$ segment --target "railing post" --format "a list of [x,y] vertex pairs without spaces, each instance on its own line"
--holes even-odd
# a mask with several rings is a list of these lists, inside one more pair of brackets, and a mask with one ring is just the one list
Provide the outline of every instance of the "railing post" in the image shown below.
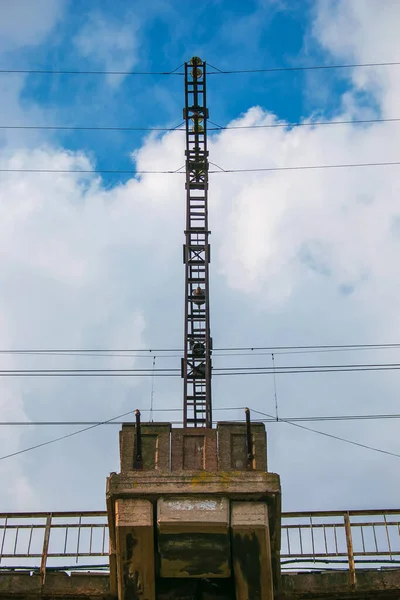
[[41,585],[43,586],[45,582],[46,572],[46,568],[48,551],[50,535],[51,524],[52,518],[52,513],[47,514],[44,536],[42,555],[41,561],[40,572],[40,577]]
[[346,538],[349,568],[351,586],[354,587],[356,586],[356,580],[355,565],[353,548],[352,537],[349,512],[344,513],[344,523]]

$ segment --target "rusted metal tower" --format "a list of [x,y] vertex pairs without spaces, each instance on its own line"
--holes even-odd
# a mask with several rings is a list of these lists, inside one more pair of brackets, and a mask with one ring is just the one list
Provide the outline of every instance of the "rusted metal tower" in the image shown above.
[[209,274],[210,252],[208,222],[208,171],[207,128],[208,110],[206,104],[206,63],[194,56],[185,66],[185,106],[183,114],[186,126],[186,223],[184,253],[185,275],[185,312],[184,357],[182,361],[182,376],[184,380],[184,412],[183,417],[184,427],[212,427],[211,388],[211,363],[212,341],[210,334],[209,289]]

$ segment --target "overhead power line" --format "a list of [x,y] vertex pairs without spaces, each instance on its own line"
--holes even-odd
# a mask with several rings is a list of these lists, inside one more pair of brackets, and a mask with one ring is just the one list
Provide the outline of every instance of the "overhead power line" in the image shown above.
[[258,129],[281,128],[311,127],[318,126],[340,125],[366,124],[394,122],[399,122],[400,118],[390,118],[388,119],[375,118],[371,119],[336,120],[332,120],[301,122],[284,122],[265,124],[241,125],[234,125],[222,126],[210,121],[216,127],[208,127],[208,131],[236,130],[247,129]]
[[351,350],[368,349],[400,348],[400,341],[399,343],[355,344],[330,345],[326,344],[322,345],[284,345],[270,346],[224,347],[215,349],[215,351],[248,351],[267,350],[271,351],[292,350],[310,350],[351,349]]
[[[400,343],[392,343],[358,344],[348,344],[334,345],[328,344],[318,345],[287,345],[265,346],[235,346],[215,348],[213,353],[226,352],[242,352],[269,351],[268,354],[272,352],[291,351],[330,351],[345,350],[349,351],[370,350],[395,349],[400,349]],[[10,349],[0,349],[0,354],[13,355],[63,355],[102,354],[111,356],[115,353],[141,353],[150,355],[156,353],[183,353],[182,348],[74,348],[24,348]]]
[[[389,371],[400,370],[400,363],[362,363],[358,364],[317,365],[253,366],[226,366],[213,368],[213,376],[260,375],[279,375],[303,373],[335,373],[356,372]],[[7,369],[0,369],[0,377],[127,377],[181,377],[181,368],[156,368],[61,368]]]
[[[317,430],[288,420],[280,418],[277,422],[282,422],[302,429],[311,432],[330,438],[350,444],[366,449],[376,452],[400,458],[400,454],[394,453],[380,448],[374,447],[370,445],[364,444],[345,438]],[[252,409],[252,412],[273,419],[273,416],[254,409]]]
[[[58,130],[91,131],[126,131],[130,132],[132,131],[145,132],[160,131],[165,132],[180,131],[184,132],[185,128],[181,128],[183,122],[173,127],[157,127],[123,126],[79,126],[49,125],[45,126],[41,125],[0,125],[0,129],[5,130]],[[221,127],[215,127],[214,130],[221,129]]]
[[[291,66],[256,68],[225,70],[219,68],[208,63],[208,65],[213,71],[207,70],[208,75],[246,74],[265,73],[292,72],[300,71],[319,70],[351,69],[358,68],[390,67],[399,66],[400,62],[393,61],[387,62],[355,63],[351,64],[319,65]],[[0,69],[0,74],[26,74],[49,75],[89,75],[102,76],[106,75],[129,76],[166,76],[175,75],[182,76],[185,74],[181,70],[182,64],[174,69],[165,71],[132,70],[128,71],[116,70],[90,70],[68,69],[40,69],[36,68],[28,69]]]
[[220,170],[210,170],[209,172],[214,174],[221,173],[239,173],[262,172],[296,171],[309,170],[340,169],[338,168],[356,168],[384,166],[396,166],[400,165],[400,161],[387,162],[353,163],[343,163],[319,165],[301,165],[282,167],[261,167],[237,169],[226,169],[214,164]]
[[387,67],[399,66],[400,62],[395,61],[391,62],[382,62],[360,63],[346,64],[324,65],[295,66],[287,67],[274,67],[245,69],[223,70],[208,63],[208,66],[215,70],[206,72],[210,75],[242,74],[261,73],[294,72],[298,71],[321,70],[350,69],[358,68]]
[[[327,422],[350,421],[375,420],[387,420],[400,419],[400,414],[369,414],[367,415],[345,415],[323,416],[289,417],[285,418],[284,421],[297,422]],[[0,421],[0,426],[65,426],[100,425],[120,425],[126,423],[126,420],[122,421],[115,420],[106,422],[92,421],[78,421]],[[274,423],[281,422],[281,418],[272,417],[263,419],[252,419],[252,422]],[[153,412],[160,412],[164,413],[175,412],[182,412],[182,408],[176,409],[153,409]],[[235,411],[242,410],[244,407],[233,407],[225,410]],[[243,419],[230,419],[230,422],[243,422]],[[214,413],[224,409],[213,409]],[[180,423],[183,421],[173,421],[172,424]],[[141,410],[142,413],[151,411]]]
[[[210,169],[209,174],[221,174],[267,172],[296,171],[336,169],[353,168],[400,166],[400,161],[386,161],[384,162],[354,163],[344,163],[320,165],[301,165],[282,167],[261,167],[237,169],[225,169],[211,162],[217,169]],[[80,174],[101,174],[124,175],[129,175],[133,176],[138,175],[185,175],[184,167],[182,166],[174,170],[143,170],[121,169],[61,169],[21,168],[17,169],[9,168],[0,168],[0,173],[36,173],[59,174],[73,173]]]
[[301,366],[286,365],[282,366],[278,365],[268,366],[264,365],[260,366],[230,367],[223,367],[212,369],[215,371],[236,371],[240,370],[253,371],[260,371],[258,370],[266,371],[277,372],[295,368],[300,370],[324,368],[325,369],[336,369],[359,368],[374,368],[378,367],[393,368],[400,368],[400,363],[379,363],[371,364],[361,363],[359,364],[348,364],[326,365],[299,365]]
[[160,76],[179,75],[183,75],[184,73],[178,70],[184,65],[182,64],[174,69],[167,71],[147,71],[133,70],[129,71],[107,70],[86,70],[70,69],[66,70],[58,69],[0,69],[0,74],[28,74],[51,75],[120,75],[128,76],[145,75]]
[[38,448],[46,446],[51,444],[74,436],[111,422],[115,420],[134,413],[136,411],[132,410],[125,413],[123,413],[106,421],[100,422],[94,424],[79,430],[64,435],[29,447],[6,455],[0,457],[0,460],[2,460],[16,456]]
[[[389,455],[400,458],[400,454],[398,454],[368,445],[359,443],[352,440],[310,428],[290,420],[281,418],[277,419],[270,415],[254,409],[251,409],[253,412],[267,418],[265,419],[259,419],[258,422],[267,422],[286,423],[317,434],[373,451],[387,455]],[[57,442],[90,430],[103,425],[110,424],[120,418],[131,414],[135,411],[129,411],[122,414],[107,420],[108,421],[95,422],[84,428],[46,441],[0,457],[0,460],[4,460]],[[171,424],[181,424],[181,422],[179,421]]]
[[[400,367],[378,367],[333,369],[327,368],[308,369],[303,367],[301,367],[296,369],[296,368],[279,371],[275,371],[277,375],[298,374],[328,373],[344,373],[359,372],[394,371],[400,370]],[[239,371],[223,372],[214,373],[214,376],[240,376],[273,375],[273,370],[261,370],[257,371],[243,370]]]
[[[241,125],[230,125],[224,126],[208,121],[215,126],[208,127],[208,131],[216,131],[258,129],[283,128],[312,127],[318,126],[367,124],[382,123],[393,123],[400,122],[400,118],[375,118],[371,119],[334,120],[326,121],[292,122],[283,122],[267,124]],[[186,132],[181,123],[174,127],[115,126],[101,126],[49,125],[45,126],[41,125],[0,125],[0,130],[50,130],[73,131],[106,131],[147,132],[157,131],[160,132]]]

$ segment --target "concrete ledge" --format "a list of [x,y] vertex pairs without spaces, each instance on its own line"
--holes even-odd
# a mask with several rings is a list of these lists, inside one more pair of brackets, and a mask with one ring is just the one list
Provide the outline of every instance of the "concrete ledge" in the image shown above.
[[383,571],[373,570],[356,570],[357,583],[355,589],[351,586],[348,572],[344,571],[313,573],[285,574],[281,577],[282,586],[278,599],[293,600],[301,599],[318,600],[324,599],[339,600],[350,598],[362,600],[377,599],[381,600],[388,599],[398,600],[400,596],[400,569],[388,569]]
[[146,472],[142,471],[119,474],[111,474],[107,481],[107,496],[117,496],[127,494],[131,497],[136,495],[140,497],[185,494],[205,494],[209,495],[220,494],[238,499],[242,498],[246,500],[253,496],[253,499],[263,499],[268,495],[280,495],[281,491],[279,474],[252,471],[214,472],[183,471],[174,473],[165,473],[153,471]]
[[[400,596],[400,569],[382,570],[357,570],[357,588],[352,590],[348,580],[348,572],[283,574],[282,579],[282,589],[276,600],[398,600]],[[0,575],[0,598],[5,599],[53,600],[59,598],[71,600],[111,600],[109,589],[109,574],[77,573],[69,576],[65,573],[47,573],[45,586],[41,589],[39,575],[3,571]],[[160,591],[157,600],[170,600],[172,593],[178,594],[174,598],[189,600],[198,598],[198,585],[204,586],[209,585],[210,589],[207,599],[213,598],[213,592],[218,600],[232,599],[232,592],[224,595],[222,589],[219,593],[215,590],[221,585],[224,590],[229,581],[217,580],[198,584],[194,581],[165,580],[160,583]],[[178,593],[182,587],[182,596]]]
[[43,598],[67,598],[71,600],[81,598],[92,599],[107,600],[111,597],[109,591],[109,574],[82,573],[69,575],[63,572],[57,573],[47,572],[45,585],[41,588],[39,575],[27,573],[3,572],[0,575],[0,598],[27,598],[32,599]]

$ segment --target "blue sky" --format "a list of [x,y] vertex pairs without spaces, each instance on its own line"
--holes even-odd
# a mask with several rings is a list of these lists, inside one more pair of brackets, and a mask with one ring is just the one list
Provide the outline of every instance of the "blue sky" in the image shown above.
[[[261,0],[245,3],[211,1],[192,6],[185,12],[179,2],[156,2],[145,8],[138,3],[128,8],[125,2],[101,2],[94,9],[86,2],[60,3],[62,15],[55,26],[35,49],[23,47],[3,61],[5,67],[71,70],[169,71],[196,54],[222,70],[324,64],[332,63],[332,59],[311,36],[309,25],[316,8],[312,2],[266,2]],[[45,113],[46,122],[55,125],[144,127],[175,126],[181,121],[183,80],[181,76],[138,76],[116,77],[65,75],[53,76],[34,74],[26,78],[21,96],[21,104],[38,104]],[[209,77],[208,92],[211,119],[223,125],[247,110],[250,105],[258,105],[286,121],[296,121],[315,112],[320,116],[328,117],[337,112],[341,93],[351,84],[341,71],[325,73],[292,72],[273,74],[249,74]],[[85,151],[95,159],[98,168],[130,169],[132,146],[140,146],[145,134],[133,132],[85,132],[57,132],[56,140],[66,148]],[[109,185],[115,184],[115,177],[110,177]],[[103,39],[105,30],[110,38]]]
[[[374,343],[400,341],[398,252],[399,248],[398,168],[378,168],[214,175],[210,179],[212,333],[215,347]],[[3,348],[180,348],[183,335],[183,272],[184,188],[182,176],[109,176],[2,173],[0,177],[0,335]],[[182,8],[182,3],[162,1],[139,3],[48,0],[19,0],[0,8],[0,69],[169,70],[196,55],[222,69],[397,61],[400,51],[397,31],[400,15],[398,1],[360,0],[201,2]],[[351,120],[378,116],[397,119],[400,94],[397,68],[380,68],[242,75],[210,75],[208,83],[210,118],[220,124],[259,125],[308,120]],[[0,125],[122,126],[171,127],[182,121],[183,77],[0,74]],[[394,458],[280,423],[268,425],[270,468],[282,475],[283,505],[287,510],[378,507],[397,504],[400,487]],[[0,461],[0,473],[9,484],[0,490],[2,510],[90,509],[103,508],[105,476],[118,468],[117,428],[109,426]],[[400,150],[397,122],[359,125],[234,130],[210,135],[210,160],[227,168],[398,161]],[[174,169],[185,163],[182,133],[60,132],[5,130],[0,132],[0,168],[51,169]],[[152,378],[34,378],[0,380],[0,407],[4,420],[103,420],[136,408],[149,412]],[[281,417],[398,412],[398,372],[278,376],[277,389]],[[243,405],[271,414],[275,409],[273,380],[267,376],[213,378],[214,408],[234,407],[228,418],[241,418]],[[152,367],[152,357],[41,357],[1,355],[0,368],[78,368]],[[397,420],[318,423],[316,429],[399,454]],[[277,365],[294,365],[398,361],[398,350],[331,354],[276,354]],[[3,427],[0,457],[75,430],[71,427]],[[154,402],[161,420],[176,418],[168,409],[182,406],[182,384],[180,378],[155,379]],[[215,366],[271,365],[271,354],[231,357],[214,355]],[[179,367],[179,357],[167,358],[158,352],[157,367]]]

